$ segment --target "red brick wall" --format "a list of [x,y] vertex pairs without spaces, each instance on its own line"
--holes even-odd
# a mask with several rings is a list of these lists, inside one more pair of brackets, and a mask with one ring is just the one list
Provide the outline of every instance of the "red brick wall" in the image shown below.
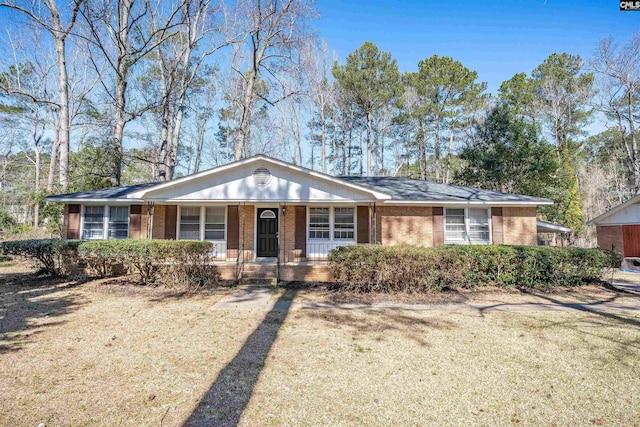
[[509,245],[537,245],[536,207],[502,207],[503,218],[502,226],[503,230],[503,243]]
[[279,228],[279,246],[281,262],[290,262],[296,260],[296,231],[297,223],[296,206],[285,206],[286,212],[284,215],[281,208],[279,214],[280,221]]
[[329,265],[325,264],[284,264],[280,266],[280,280],[287,282],[295,281],[296,282],[330,282],[334,281],[333,271]]
[[254,257],[254,234],[256,217],[255,208],[253,205],[241,205],[239,209],[239,234],[240,240],[239,244],[240,248],[240,254],[242,257],[241,261],[251,261]]
[[616,225],[614,226],[596,226],[597,236],[597,243],[600,248],[605,249],[613,249],[624,256],[624,250],[623,225]]
[[433,230],[432,207],[385,206],[377,208],[377,223],[376,225],[378,242],[384,245],[394,245],[407,244],[423,246],[433,246]]

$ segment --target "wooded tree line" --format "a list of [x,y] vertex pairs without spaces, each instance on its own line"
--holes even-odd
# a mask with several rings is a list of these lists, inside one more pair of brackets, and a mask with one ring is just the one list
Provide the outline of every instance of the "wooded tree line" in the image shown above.
[[4,131],[0,136],[0,185],[4,207],[20,222],[38,225],[57,217],[60,209],[42,203],[46,194],[166,180],[258,153],[262,153],[334,175],[362,174],[402,176],[552,198],[557,204],[540,212],[544,218],[571,227],[579,241],[585,234],[585,221],[638,193],[640,186],[640,150],[638,140],[640,65],[640,32],[625,40],[602,39],[589,59],[566,53],[553,53],[533,70],[517,74],[501,84],[497,94],[490,94],[478,75],[453,58],[426,53],[413,72],[401,72],[391,52],[382,51],[369,41],[342,60],[314,33],[313,22],[318,17],[312,2],[304,0],[29,0],[0,2],[0,12],[8,17],[0,66],[0,116]]

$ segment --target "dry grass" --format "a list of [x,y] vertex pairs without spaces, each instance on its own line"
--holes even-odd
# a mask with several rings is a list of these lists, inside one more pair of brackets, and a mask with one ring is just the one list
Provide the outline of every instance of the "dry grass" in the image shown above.
[[623,282],[632,283],[636,284],[640,283],[640,272],[636,273],[632,272],[627,272],[619,270],[615,270],[612,276],[612,280]]
[[[20,265],[0,269],[0,425],[160,425],[235,425],[414,425],[418,424],[499,425],[518,423],[525,425],[638,425],[640,398],[640,313],[628,311],[600,313],[509,313],[312,310],[293,309],[289,311],[211,310],[228,291],[188,297],[116,282],[81,284],[32,279]],[[326,298],[321,292],[291,290],[277,293],[281,301]],[[613,296],[595,287],[580,294],[558,294],[554,298],[586,300]],[[528,301],[539,296],[497,294],[480,298]]]

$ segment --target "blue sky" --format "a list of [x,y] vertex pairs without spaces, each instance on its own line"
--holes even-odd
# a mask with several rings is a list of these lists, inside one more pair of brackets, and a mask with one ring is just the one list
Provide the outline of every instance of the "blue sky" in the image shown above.
[[610,36],[619,41],[625,41],[636,31],[640,30],[640,12],[620,12],[618,0],[571,1],[559,0],[450,1],[356,0],[317,0],[316,6],[321,16],[315,23],[320,37],[327,40],[329,47],[337,52],[341,61],[365,41],[373,41],[382,50],[390,51],[397,60],[401,71],[416,71],[418,61],[434,54],[450,56],[479,73],[479,79],[488,83],[488,91],[495,94],[502,81],[519,72],[529,72],[553,52],[578,54],[585,58],[589,58],[601,37]]

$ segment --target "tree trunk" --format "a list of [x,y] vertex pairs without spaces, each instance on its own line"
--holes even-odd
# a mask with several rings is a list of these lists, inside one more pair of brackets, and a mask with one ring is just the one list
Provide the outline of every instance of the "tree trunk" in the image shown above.
[[[367,137],[367,176],[372,176],[372,157],[371,134],[371,127],[372,121],[370,112],[368,112],[366,116],[367,122],[367,131],[366,129]],[[362,174],[362,167],[361,169],[361,176]],[[362,143],[361,145],[361,151],[362,149]]]
[[170,122],[171,118],[170,105],[170,99],[167,92],[168,90],[164,75],[162,78],[163,83],[162,94],[162,100],[161,133],[161,140],[159,152],[159,156],[158,179],[161,181],[169,181],[172,175],[170,169],[171,159],[171,137]]
[[[69,91],[65,47],[65,38],[60,35],[55,37],[55,50],[56,50],[59,79],[60,108],[59,119],[59,146],[60,152],[59,179],[62,189],[67,190],[69,183],[69,162],[70,140],[70,124],[69,101]],[[59,16],[58,19],[56,27],[60,27]]]
[[322,172],[326,174],[327,172],[327,167],[326,144],[326,121],[324,107],[320,107],[321,134],[321,154]]
[[125,124],[125,111],[126,103],[125,94],[127,84],[125,78],[121,78],[119,77],[116,85],[114,122],[113,145],[113,159],[111,185],[114,187],[120,186],[122,174],[122,165],[124,157],[123,144],[123,136]]
[[359,130],[359,161],[360,165],[359,175],[363,177],[364,171],[364,153],[363,140],[364,138],[363,133],[361,127]]
[[427,166],[426,147],[426,143],[424,135],[424,129],[422,119],[419,122],[419,127],[418,134],[417,138],[419,146],[419,155],[420,179],[425,180],[427,179]]
[[202,152],[203,148],[206,130],[206,119],[202,121],[202,122],[198,129],[197,135],[196,148],[196,152],[194,169],[194,173],[199,172],[200,168]]
[[440,129],[440,116],[436,114],[435,123],[435,141],[434,145],[435,165],[435,176],[436,182],[440,182],[441,157],[440,148],[440,137],[439,133]]
[[52,149],[50,162],[49,167],[49,171],[47,179],[47,185],[46,189],[49,194],[53,193],[55,182],[55,174],[58,152],[60,144],[59,133],[59,128],[57,125],[54,129],[54,143]]
[[38,227],[40,222],[39,217],[40,210],[39,207],[39,193],[40,189],[41,167],[41,156],[40,149],[35,141],[34,151],[35,157],[35,182],[34,189],[36,194],[36,198],[34,206],[33,221],[33,226]]
[[234,158],[236,161],[241,159],[248,154],[246,151],[246,146],[251,143],[248,140],[250,137],[251,115],[253,103],[253,95],[256,73],[252,71],[247,81],[245,92],[243,99],[242,109],[239,129],[234,148]]
[[449,184],[450,180],[451,164],[452,158],[455,127],[452,119],[451,127],[451,131],[449,141],[449,145],[448,149],[446,166],[445,179],[445,183]]
[[634,120],[633,93],[630,89],[627,95],[628,115],[629,127],[633,156],[632,158],[634,166],[634,181],[636,193],[640,190],[640,161],[637,143],[637,139]]

